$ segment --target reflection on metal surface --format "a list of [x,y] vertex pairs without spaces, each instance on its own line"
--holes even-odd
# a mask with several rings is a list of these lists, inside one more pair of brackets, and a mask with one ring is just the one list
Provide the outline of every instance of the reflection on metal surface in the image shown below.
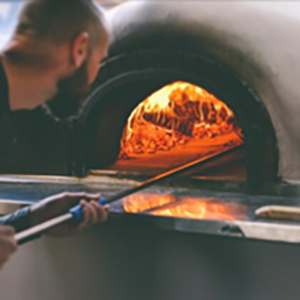
[[183,218],[209,220],[218,220],[231,221],[247,219],[246,211],[246,207],[240,204],[227,203],[223,201],[205,199],[189,197],[176,197],[171,195],[140,194],[142,195],[135,195],[128,197],[123,200],[124,210],[130,213],[136,213],[148,211],[150,215]]
[[124,209],[126,212],[135,213],[143,212],[149,210],[153,208],[162,206],[176,201],[175,197],[172,195],[166,195],[146,194],[137,194],[125,198],[123,201]]
[[212,220],[220,220],[233,221],[237,219],[236,216],[241,214],[242,207],[230,207],[224,203],[216,201],[199,200],[191,199],[186,199],[174,205],[169,205],[168,207],[164,208],[157,209],[151,212],[152,215],[161,216],[165,216],[187,218],[193,219]]

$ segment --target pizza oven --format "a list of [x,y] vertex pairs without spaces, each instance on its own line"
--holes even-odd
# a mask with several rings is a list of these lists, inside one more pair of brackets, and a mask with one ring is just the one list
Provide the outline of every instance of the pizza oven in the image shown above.
[[[154,175],[201,157],[209,159],[187,176],[199,179],[218,182],[231,181],[244,184],[253,190],[266,186],[297,182],[300,176],[297,170],[297,151],[294,125],[287,125],[287,119],[280,116],[281,111],[294,109],[294,100],[288,100],[288,91],[280,98],[285,86],[275,85],[276,73],[267,66],[273,65],[269,54],[276,56],[272,42],[279,48],[277,40],[261,40],[260,36],[247,28],[219,28],[215,21],[211,32],[206,27],[210,20],[206,14],[199,19],[197,14],[190,11],[189,5],[182,5],[183,12],[178,21],[174,11],[164,21],[156,22],[143,14],[145,21],[135,17],[130,26],[124,25],[127,21],[116,17],[120,8],[109,11],[112,28],[112,38],[109,57],[103,62],[97,79],[79,115],[63,121],[45,114],[40,108],[33,112],[13,113],[5,120],[0,133],[4,145],[1,149],[1,172],[5,174],[57,175],[83,177],[91,174],[118,173]],[[68,102],[51,108],[57,116],[68,115]],[[136,3],[122,5],[122,17],[140,8]],[[164,20],[162,15],[170,10],[168,3],[160,3],[165,9],[155,17]],[[155,6],[147,3],[147,9],[155,11]],[[282,74],[286,65],[278,67]],[[283,83],[287,82],[290,76],[284,76]]]
[[[300,147],[298,133],[299,126],[300,66],[297,33],[300,27],[299,4],[244,2],[170,2],[132,1],[107,12],[111,34],[110,54],[102,64],[97,78],[79,113],[70,117],[73,105],[50,104],[33,112],[14,113],[6,117],[0,129],[0,137],[5,142],[0,149],[0,162],[2,197],[21,205],[64,190],[100,191],[104,196],[116,193],[166,171],[197,161],[195,165],[182,175],[111,204],[111,218],[107,225],[96,227],[87,234],[64,241],[41,240],[27,245],[13,264],[14,268],[30,269],[32,280],[18,281],[20,286],[35,287],[26,292],[31,300],[41,299],[49,289],[49,299],[82,299],[88,292],[94,300],[101,294],[104,299],[200,299],[202,294],[203,299],[298,299],[299,289],[297,281],[299,257],[298,246],[300,239],[299,215]],[[2,282],[15,275],[13,269],[8,269]],[[4,284],[0,284],[3,294],[12,295]],[[42,263],[51,267],[48,271],[38,268]],[[12,298],[21,298],[16,289]]]
[[83,166],[83,174],[90,170],[112,170],[130,173],[154,175],[204,156],[216,156],[217,160],[211,159],[199,169],[193,172],[197,178],[244,181],[253,187],[269,183],[275,183],[278,179],[278,161],[276,136],[269,114],[256,94],[229,68],[203,56],[183,51],[149,50],[140,50],[107,60],[102,66],[96,84],[97,86],[85,104],[78,122],[78,127],[81,131]]

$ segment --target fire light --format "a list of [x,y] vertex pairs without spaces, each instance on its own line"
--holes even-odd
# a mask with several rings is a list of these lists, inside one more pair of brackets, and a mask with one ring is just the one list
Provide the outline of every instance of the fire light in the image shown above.
[[221,101],[214,96],[203,89],[190,83],[179,81],[166,86],[153,94],[139,105],[136,108],[129,117],[121,142],[120,160],[129,158],[133,155],[152,154],[162,151],[167,151],[179,145],[187,144],[194,139],[200,140],[206,138],[212,139],[217,136],[224,135],[232,132],[236,133],[236,138],[241,135],[241,131],[233,112]]
[[174,217],[207,220],[216,220],[233,221],[239,219],[244,218],[246,214],[244,205],[239,204],[227,203],[223,201],[202,199],[203,198],[185,197],[176,197],[172,195],[143,194],[133,195],[124,199],[123,204],[124,210],[128,213],[136,213],[147,212],[151,215],[157,216]]

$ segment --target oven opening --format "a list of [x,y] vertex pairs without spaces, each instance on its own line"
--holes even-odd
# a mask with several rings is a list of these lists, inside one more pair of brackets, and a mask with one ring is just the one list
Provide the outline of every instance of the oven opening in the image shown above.
[[160,173],[203,157],[203,164],[199,167],[195,168],[190,175],[198,177],[237,180],[245,180],[246,174],[244,141],[242,130],[233,112],[226,104],[204,89],[188,82],[177,81],[163,87],[150,95],[133,110],[128,119],[120,143],[120,151],[116,162],[109,169],[118,171],[140,173],[150,175]]
[[101,175],[117,178],[133,179],[139,181],[157,175],[200,159],[201,163],[181,176],[176,184],[217,188],[244,188],[257,189],[265,185],[276,183],[278,171],[277,141],[272,123],[267,111],[253,90],[233,72],[227,67],[206,58],[188,53],[151,50],[142,50],[113,58],[104,63],[95,84],[95,88],[86,102],[77,124],[80,135],[76,135],[72,149],[81,149],[73,159],[75,168],[71,171],[78,176]]

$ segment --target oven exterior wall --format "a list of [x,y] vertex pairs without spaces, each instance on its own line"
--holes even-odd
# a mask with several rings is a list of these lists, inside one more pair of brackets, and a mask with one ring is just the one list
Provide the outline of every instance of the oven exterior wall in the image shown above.
[[12,300],[19,299],[42,300],[80,300],[84,299],[91,300],[126,300],[180,300],[184,299],[195,300],[203,299],[218,300],[263,300],[267,299],[280,300],[298,300],[300,292],[299,278],[300,272],[299,245],[268,243],[200,235],[174,233],[156,230],[152,228],[134,228],[127,226],[111,226],[107,227],[98,226],[77,237],[59,240],[47,238],[24,245],[0,273],[0,283],[1,299]]
[[300,59],[298,52],[300,42],[297,37],[300,27],[300,3],[268,2],[238,2],[226,1],[214,3],[210,2],[176,2],[176,6],[167,2],[136,1],[116,8],[108,13],[112,36],[110,52],[110,56],[116,56],[141,49],[172,49],[181,50],[208,56],[228,66],[240,76],[254,91],[267,109],[275,129],[278,141],[279,155],[279,175],[284,181],[294,183],[300,180],[300,141],[298,130],[300,123],[299,113],[300,109],[300,86],[298,82],[300,75]]

